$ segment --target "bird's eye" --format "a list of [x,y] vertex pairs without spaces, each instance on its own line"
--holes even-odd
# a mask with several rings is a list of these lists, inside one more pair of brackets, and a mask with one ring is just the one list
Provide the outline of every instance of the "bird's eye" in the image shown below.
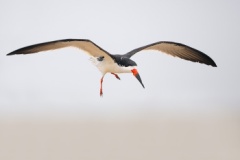
[[104,57],[105,56],[101,56],[96,59],[99,61],[103,61]]

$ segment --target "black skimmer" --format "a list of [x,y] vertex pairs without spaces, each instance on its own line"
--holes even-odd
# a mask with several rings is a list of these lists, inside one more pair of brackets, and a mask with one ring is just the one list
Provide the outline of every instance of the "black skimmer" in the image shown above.
[[109,53],[105,50],[100,47],[90,40],[86,39],[62,39],[64,40],[59,40],[41,43],[21,48],[14,51],[6,55],[28,54],[40,52],[44,51],[60,49],[66,47],[75,47],[84,51],[92,57],[90,59],[93,63],[99,70],[102,74],[100,81],[100,96],[104,95],[102,87],[103,79],[106,73],[110,73],[114,75],[117,79],[121,80],[117,74],[118,73],[132,73],[137,79],[141,84],[144,89],[142,81],[137,69],[137,65],[134,61],[130,59],[134,54],[144,50],[155,50],[177,57],[194,62],[198,62],[215,67],[218,67],[213,60],[207,55],[200,51],[186,45],[179,43],[172,42],[166,41],[162,41],[143,46],[135,49],[125,54],[121,55],[113,55]]

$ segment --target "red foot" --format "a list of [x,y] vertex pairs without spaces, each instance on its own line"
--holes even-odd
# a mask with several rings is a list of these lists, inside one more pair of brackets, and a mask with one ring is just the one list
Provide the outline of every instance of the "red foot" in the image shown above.
[[118,79],[120,80],[120,78],[117,74],[113,73],[110,74],[112,74]]
[[103,93],[101,88],[100,91],[100,97],[103,97]]

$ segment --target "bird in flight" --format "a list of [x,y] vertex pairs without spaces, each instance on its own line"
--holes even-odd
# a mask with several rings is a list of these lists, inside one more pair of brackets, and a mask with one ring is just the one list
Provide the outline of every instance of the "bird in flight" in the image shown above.
[[135,54],[145,50],[154,50],[187,60],[194,62],[198,62],[215,67],[218,67],[213,60],[209,56],[198,50],[183,44],[174,42],[165,41],[161,41],[150,44],[134,49],[126,54],[120,55],[115,55],[111,54],[90,40],[86,39],[62,39],[64,40],[59,40],[41,43],[28,46],[18,49],[6,55],[29,54],[36,53],[50,50],[54,50],[63,48],[68,47],[74,47],[84,51],[91,57],[90,59],[93,63],[99,70],[102,74],[100,81],[100,96],[104,95],[103,94],[103,90],[102,86],[104,77],[106,73],[110,73],[114,75],[118,79],[120,80],[118,73],[131,73],[135,76],[142,86],[144,88],[145,88],[137,69],[137,63],[130,59]]

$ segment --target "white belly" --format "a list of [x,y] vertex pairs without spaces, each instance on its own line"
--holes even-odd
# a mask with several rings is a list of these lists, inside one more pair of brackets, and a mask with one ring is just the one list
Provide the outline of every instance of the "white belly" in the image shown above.
[[103,75],[109,72],[112,73],[131,73],[131,70],[135,68],[137,67],[127,66],[129,67],[120,66],[116,63],[105,61],[107,60],[99,61],[96,59],[98,58],[92,57],[91,56],[90,60],[99,70]]

